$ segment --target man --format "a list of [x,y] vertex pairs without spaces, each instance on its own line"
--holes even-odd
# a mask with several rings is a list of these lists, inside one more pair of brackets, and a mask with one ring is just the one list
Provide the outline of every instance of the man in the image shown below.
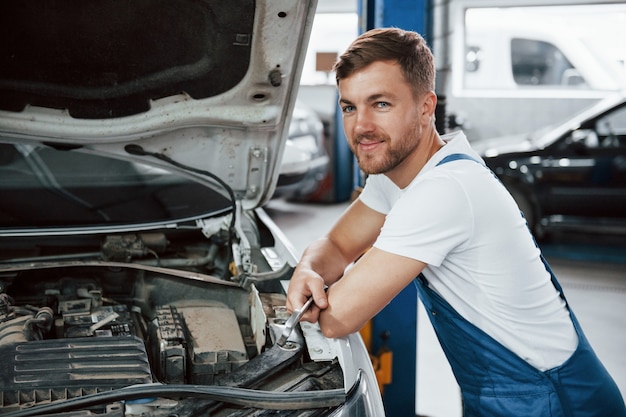
[[462,391],[464,416],[626,416],[624,403],[619,390],[590,347],[528,229],[524,219],[510,194],[487,168],[461,132],[440,137],[435,128],[434,59],[424,40],[417,33],[393,29],[374,29],[356,39],[335,65],[346,137],[361,169],[368,176],[365,188],[326,235],[308,246],[295,270],[289,289],[287,307],[291,310],[300,307],[310,295],[315,303],[302,319],[317,322],[327,337],[340,337],[359,330],[406,286],[415,283]]

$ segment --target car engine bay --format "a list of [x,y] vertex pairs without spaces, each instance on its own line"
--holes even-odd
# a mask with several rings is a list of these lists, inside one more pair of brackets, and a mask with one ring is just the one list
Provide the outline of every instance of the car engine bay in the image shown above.
[[[132,264],[125,266],[112,262],[101,262],[98,266],[68,264],[0,272],[0,366],[2,370],[0,414],[44,404],[50,404],[140,384],[208,385],[282,390],[322,390],[343,388],[342,371],[337,361],[312,361],[304,348],[304,338],[298,330],[284,347],[278,350],[274,343],[286,320],[285,297],[280,291],[259,292],[254,284],[247,289],[220,279],[193,273],[186,277],[170,275],[157,268]],[[142,399],[141,415],[158,410],[187,410],[185,400]],[[232,415],[231,405],[208,400],[214,416]],[[98,415],[117,415],[103,409],[97,409]]]

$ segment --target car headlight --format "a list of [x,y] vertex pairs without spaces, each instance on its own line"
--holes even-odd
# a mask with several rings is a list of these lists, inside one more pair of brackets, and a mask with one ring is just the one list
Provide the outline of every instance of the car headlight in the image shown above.
[[375,417],[380,416],[380,405],[375,404],[374,399],[373,391],[377,390],[377,383],[369,378],[367,373],[359,370],[357,378],[354,384],[348,391],[345,404],[334,411],[330,416],[335,417]]

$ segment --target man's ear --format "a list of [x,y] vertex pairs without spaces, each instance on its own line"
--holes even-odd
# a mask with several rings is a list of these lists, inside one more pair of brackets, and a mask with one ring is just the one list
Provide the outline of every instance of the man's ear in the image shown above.
[[421,115],[425,123],[430,123],[434,115],[437,103],[437,97],[435,93],[430,91],[422,95],[421,100],[421,108],[422,110]]

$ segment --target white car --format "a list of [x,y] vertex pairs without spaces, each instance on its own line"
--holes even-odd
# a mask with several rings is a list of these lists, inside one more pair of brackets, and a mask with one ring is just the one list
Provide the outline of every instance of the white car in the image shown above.
[[4,46],[0,52],[0,388],[0,414],[8,416],[275,416],[384,416],[382,400],[366,348],[358,333],[342,339],[325,339],[316,324],[302,323],[289,332],[284,293],[296,262],[291,245],[261,208],[274,193],[316,4],[314,0],[73,2],[37,0],[25,3],[1,2],[0,7]]
[[296,199],[305,200],[309,198],[315,198],[314,194],[322,188],[324,180],[330,172],[330,162],[325,143],[325,136],[323,123],[314,110],[302,102],[297,101],[291,119],[288,136],[282,158],[277,186],[273,196],[289,199]]

